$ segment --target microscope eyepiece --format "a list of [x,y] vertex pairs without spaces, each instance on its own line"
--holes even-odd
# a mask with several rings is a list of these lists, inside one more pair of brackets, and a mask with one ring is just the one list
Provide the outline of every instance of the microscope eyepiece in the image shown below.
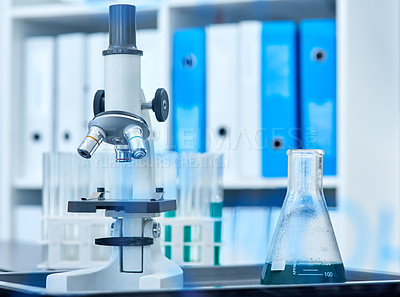
[[136,44],[136,8],[134,5],[122,4],[117,4],[115,5],[111,5],[109,9],[109,47],[103,51],[103,55],[126,54],[130,54],[142,56],[143,52],[137,49]]
[[91,126],[93,127],[90,127],[87,135],[80,145],[77,150],[80,156],[87,159],[91,158],[92,156],[99,146],[103,141],[106,135],[104,131],[100,128],[96,126]]
[[134,5],[118,4],[116,5],[111,5],[109,8],[109,18],[110,16],[109,25],[109,30],[110,34],[109,37],[109,41],[110,45],[128,45],[136,47],[136,8]]

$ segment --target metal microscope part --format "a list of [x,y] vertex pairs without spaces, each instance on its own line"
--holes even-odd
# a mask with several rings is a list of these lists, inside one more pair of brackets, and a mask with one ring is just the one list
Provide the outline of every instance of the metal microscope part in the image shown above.
[[167,120],[169,113],[169,100],[168,95],[165,89],[161,88],[158,88],[155,94],[155,97],[152,102],[152,108],[155,114],[158,121],[160,122],[164,122]]
[[153,197],[152,197],[151,201],[156,201],[163,200],[164,198],[164,188],[160,187],[157,187],[155,193],[153,193]]
[[109,13],[109,45],[108,49],[103,51],[103,56],[110,55],[120,54],[143,55],[142,51],[137,49],[136,44],[136,7],[131,5],[126,5],[122,4],[120,5],[114,5],[110,6]]
[[139,116],[133,114],[128,112],[120,111],[107,111],[99,114],[93,119],[89,123],[89,129],[93,126],[101,127],[105,133],[104,142],[115,145],[127,145],[128,143],[125,137],[124,132],[127,127],[133,126],[137,126],[141,128],[143,140],[146,140],[150,134],[150,130],[145,120]]
[[162,88],[158,88],[155,94],[155,95],[154,99],[150,102],[143,102],[141,106],[142,109],[147,110],[145,109],[150,109],[155,113],[156,119],[160,122],[164,122],[167,120],[169,113],[169,100],[168,95],[165,89]]
[[134,125],[127,127],[124,131],[124,135],[128,143],[132,158],[135,159],[141,159],[146,156],[147,152],[144,141],[143,136],[143,132],[142,130],[139,126]]
[[176,200],[169,200],[151,201],[148,199],[146,200],[92,200],[72,201],[68,201],[68,212],[81,213],[95,213],[98,209],[103,209],[111,211],[123,211],[126,213],[134,213],[145,214],[149,213],[151,214],[172,211],[177,209]]
[[116,157],[116,161],[121,163],[126,162],[131,162],[131,153],[128,145],[116,145],[115,148]]
[[94,116],[96,116],[100,113],[105,111],[105,91],[103,90],[97,90],[94,96],[93,103],[93,112]]
[[94,125],[90,127],[87,135],[80,145],[77,150],[79,154],[83,157],[88,159],[91,158],[94,153],[99,146],[103,141],[105,139],[106,135],[105,131],[99,127],[95,125]]
[[91,193],[89,199],[83,198],[80,199],[82,200],[105,200],[105,193],[109,193],[109,191],[106,191],[104,187],[97,187],[97,188],[96,192]]
[[148,109],[152,109],[152,102],[143,102],[142,105],[142,109],[144,110]]
[[152,233],[154,238],[160,238],[161,234],[161,228],[160,223],[156,222],[154,222],[152,226]]

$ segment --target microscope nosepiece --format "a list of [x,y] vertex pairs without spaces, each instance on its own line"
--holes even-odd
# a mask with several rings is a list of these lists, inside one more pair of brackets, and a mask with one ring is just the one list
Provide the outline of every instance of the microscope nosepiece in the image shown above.
[[143,133],[142,129],[138,126],[130,126],[125,129],[124,134],[125,138],[128,143],[132,158],[135,159],[141,159],[145,157],[147,153],[144,140],[143,137]]
[[80,156],[87,159],[91,158],[92,156],[99,146],[103,141],[105,137],[105,132],[100,128],[96,126],[89,127],[89,131],[87,135],[80,145],[77,150]]

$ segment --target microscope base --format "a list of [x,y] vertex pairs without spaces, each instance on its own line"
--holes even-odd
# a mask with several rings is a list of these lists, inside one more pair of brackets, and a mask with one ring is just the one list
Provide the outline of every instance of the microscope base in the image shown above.
[[183,288],[183,280],[182,271],[180,267],[171,261],[165,258],[165,262],[159,264],[153,273],[146,275],[142,273],[124,273],[119,271],[119,262],[111,260],[105,267],[100,267],[54,274],[48,276],[46,286],[47,289],[59,292],[94,291],[121,291],[144,290],[176,288]]
[[[162,254],[159,239],[155,237],[153,245],[129,247],[114,246],[110,260],[105,266],[91,268],[61,273],[52,274],[47,277],[46,288],[58,292],[97,291],[119,291],[148,290],[174,288],[183,288],[183,273],[181,268],[175,263],[167,258]],[[146,222],[144,229],[145,236],[150,236],[152,220]],[[116,220],[116,230],[122,230],[122,220]],[[115,234],[121,235],[120,231]]]

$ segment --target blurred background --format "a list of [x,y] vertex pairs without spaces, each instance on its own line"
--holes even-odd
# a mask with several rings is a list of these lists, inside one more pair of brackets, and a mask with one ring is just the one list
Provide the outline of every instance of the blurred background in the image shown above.
[[165,125],[152,121],[156,150],[161,153],[169,151],[186,152],[215,152],[224,154],[224,197],[221,264],[251,264],[264,262],[269,245],[286,191],[287,161],[286,150],[294,148],[316,148],[324,150],[324,191],[345,267],[400,272],[400,2],[395,0],[169,0],[140,1],[58,0],[2,0],[0,4],[0,174],[0,240],[35,243],[41,241],[43,179],[42,152],[74,152],[86,133],[87,122],[92,118],[92,99],[96,90],[104,88],[102,50],[108,46],[108,5],[115,3],[129,3],[137,6],[137,47],[144,52],[142,63],[142,87],[147,99],[151,101],[158,86],[166,88],[171,98],[172,114]]

